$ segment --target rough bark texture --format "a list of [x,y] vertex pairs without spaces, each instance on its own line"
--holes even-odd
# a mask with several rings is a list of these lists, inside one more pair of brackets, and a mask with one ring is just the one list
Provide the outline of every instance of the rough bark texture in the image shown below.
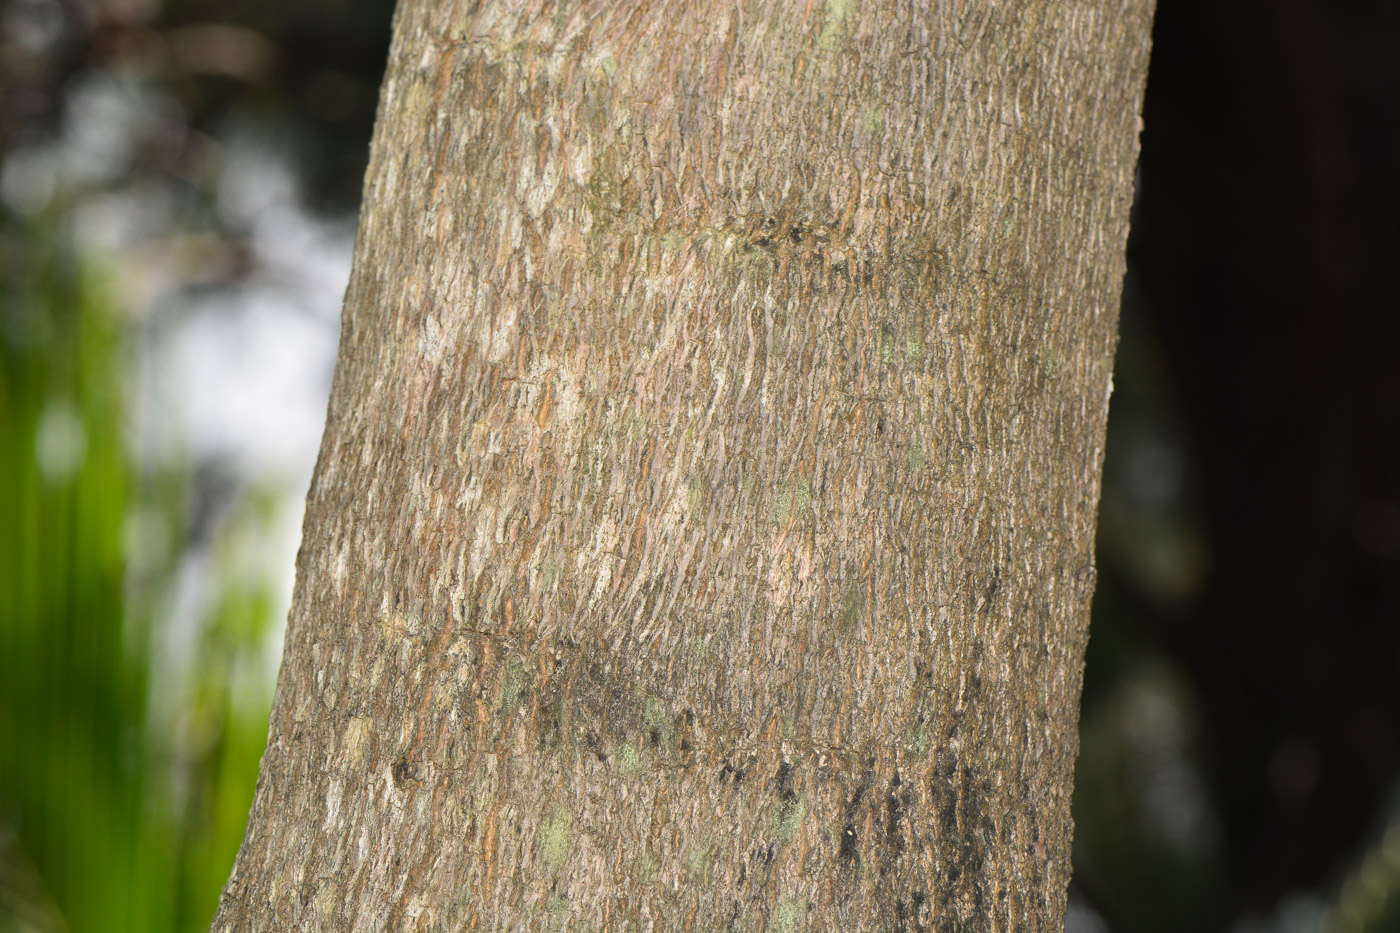
[[326,433],[309,499],[296,591],[259,793],[214,931],[1053,930],[1062,927],[1071,838],[1069,805],[1101,455],[1151,11],[1151,0],[954,2],[402,0],[386,77]]

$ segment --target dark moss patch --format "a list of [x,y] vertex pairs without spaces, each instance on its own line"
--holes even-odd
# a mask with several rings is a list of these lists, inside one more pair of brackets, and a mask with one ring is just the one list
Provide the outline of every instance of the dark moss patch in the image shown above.
[[781,842],[792,842],[800,832],[806,813],[806,804],[796,785],[795,768],[788,762],[783,762],[779,767],[773,782],[778,803],[773,815],[773,831]]
[[399,757],[391,767],[391,776],[395,786],[401,788],[407,783],[418,779],[417,767],[405,757]]
[[985,897],[980,885],[981,869],[991,847],[996,845],[996,833],[989,809],[992,790],[990,782],[974,768],[945,752],[938,757],[930,789],[936,813],[941,849],[944,853],[941,890],[948,905],[972,901],[980,914]]
[[859,855],[858,848],[858,836],[853,824],[847,821],[841,832],[838,853],[838,858],[844,862],[852,862],[858,859]]
[[892,779],[885,800],[885,842],[896,858],[905,850],[904,825],[905,815],[910,802],[910,790],[897,773]]
[[741,784],[747,772],[745,768],[726,762],[720,770],[720,782],[731,781],[735,787]]
[[856,630],[866,611],[866,599],[863,584],[858,580],[851,580],[846,584],[842,597],[838,624],[841,632],[848,636]]
[[784,761],[779,766],[774,779],[777,795],[780,800],[788,800],[795,796],[794,781],[794,768],[790,762]]
[[563,697],[556,689],[552,689],[547,696],[541,697],[538,738],[538,746],[544,750],[555,749],[568,743],[572,732],[569,711]]

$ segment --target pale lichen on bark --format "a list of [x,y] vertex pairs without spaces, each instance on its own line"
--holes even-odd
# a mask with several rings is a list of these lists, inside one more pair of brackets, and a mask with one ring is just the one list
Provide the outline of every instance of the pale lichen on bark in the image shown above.
[[1041,930],[1061,927],[1069,859],[1069,796],[1104,421],[1150,16],[1149,1],[900,3],[402,0],[384,87],[325,438],[311,492],[282,674],[251,824],[214,930]]

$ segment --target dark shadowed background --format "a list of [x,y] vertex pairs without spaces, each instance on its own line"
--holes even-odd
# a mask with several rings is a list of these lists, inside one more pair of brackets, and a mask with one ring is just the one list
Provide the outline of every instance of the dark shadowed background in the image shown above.
[[[392,5],[388,0],[10,0],[0,5],[0,931],[204,931],[242,834],[262,748],[305,491],[320,433]],[[1111,414],[1077,786],[1071,933],[1400,931],[1400,170],[1400,4],[1378,0],[1160,0]]]

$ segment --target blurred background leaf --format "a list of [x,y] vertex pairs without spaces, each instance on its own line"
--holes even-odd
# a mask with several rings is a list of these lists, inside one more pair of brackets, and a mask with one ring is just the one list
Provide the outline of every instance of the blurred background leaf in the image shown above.
[[190,931],[206,929],[242,835],[262,752],[305,486],[319,440],[360,183],[388,35],[389,3],[314,2],[299,4],[16,1],[0,13],[0,743],[0,931]]

